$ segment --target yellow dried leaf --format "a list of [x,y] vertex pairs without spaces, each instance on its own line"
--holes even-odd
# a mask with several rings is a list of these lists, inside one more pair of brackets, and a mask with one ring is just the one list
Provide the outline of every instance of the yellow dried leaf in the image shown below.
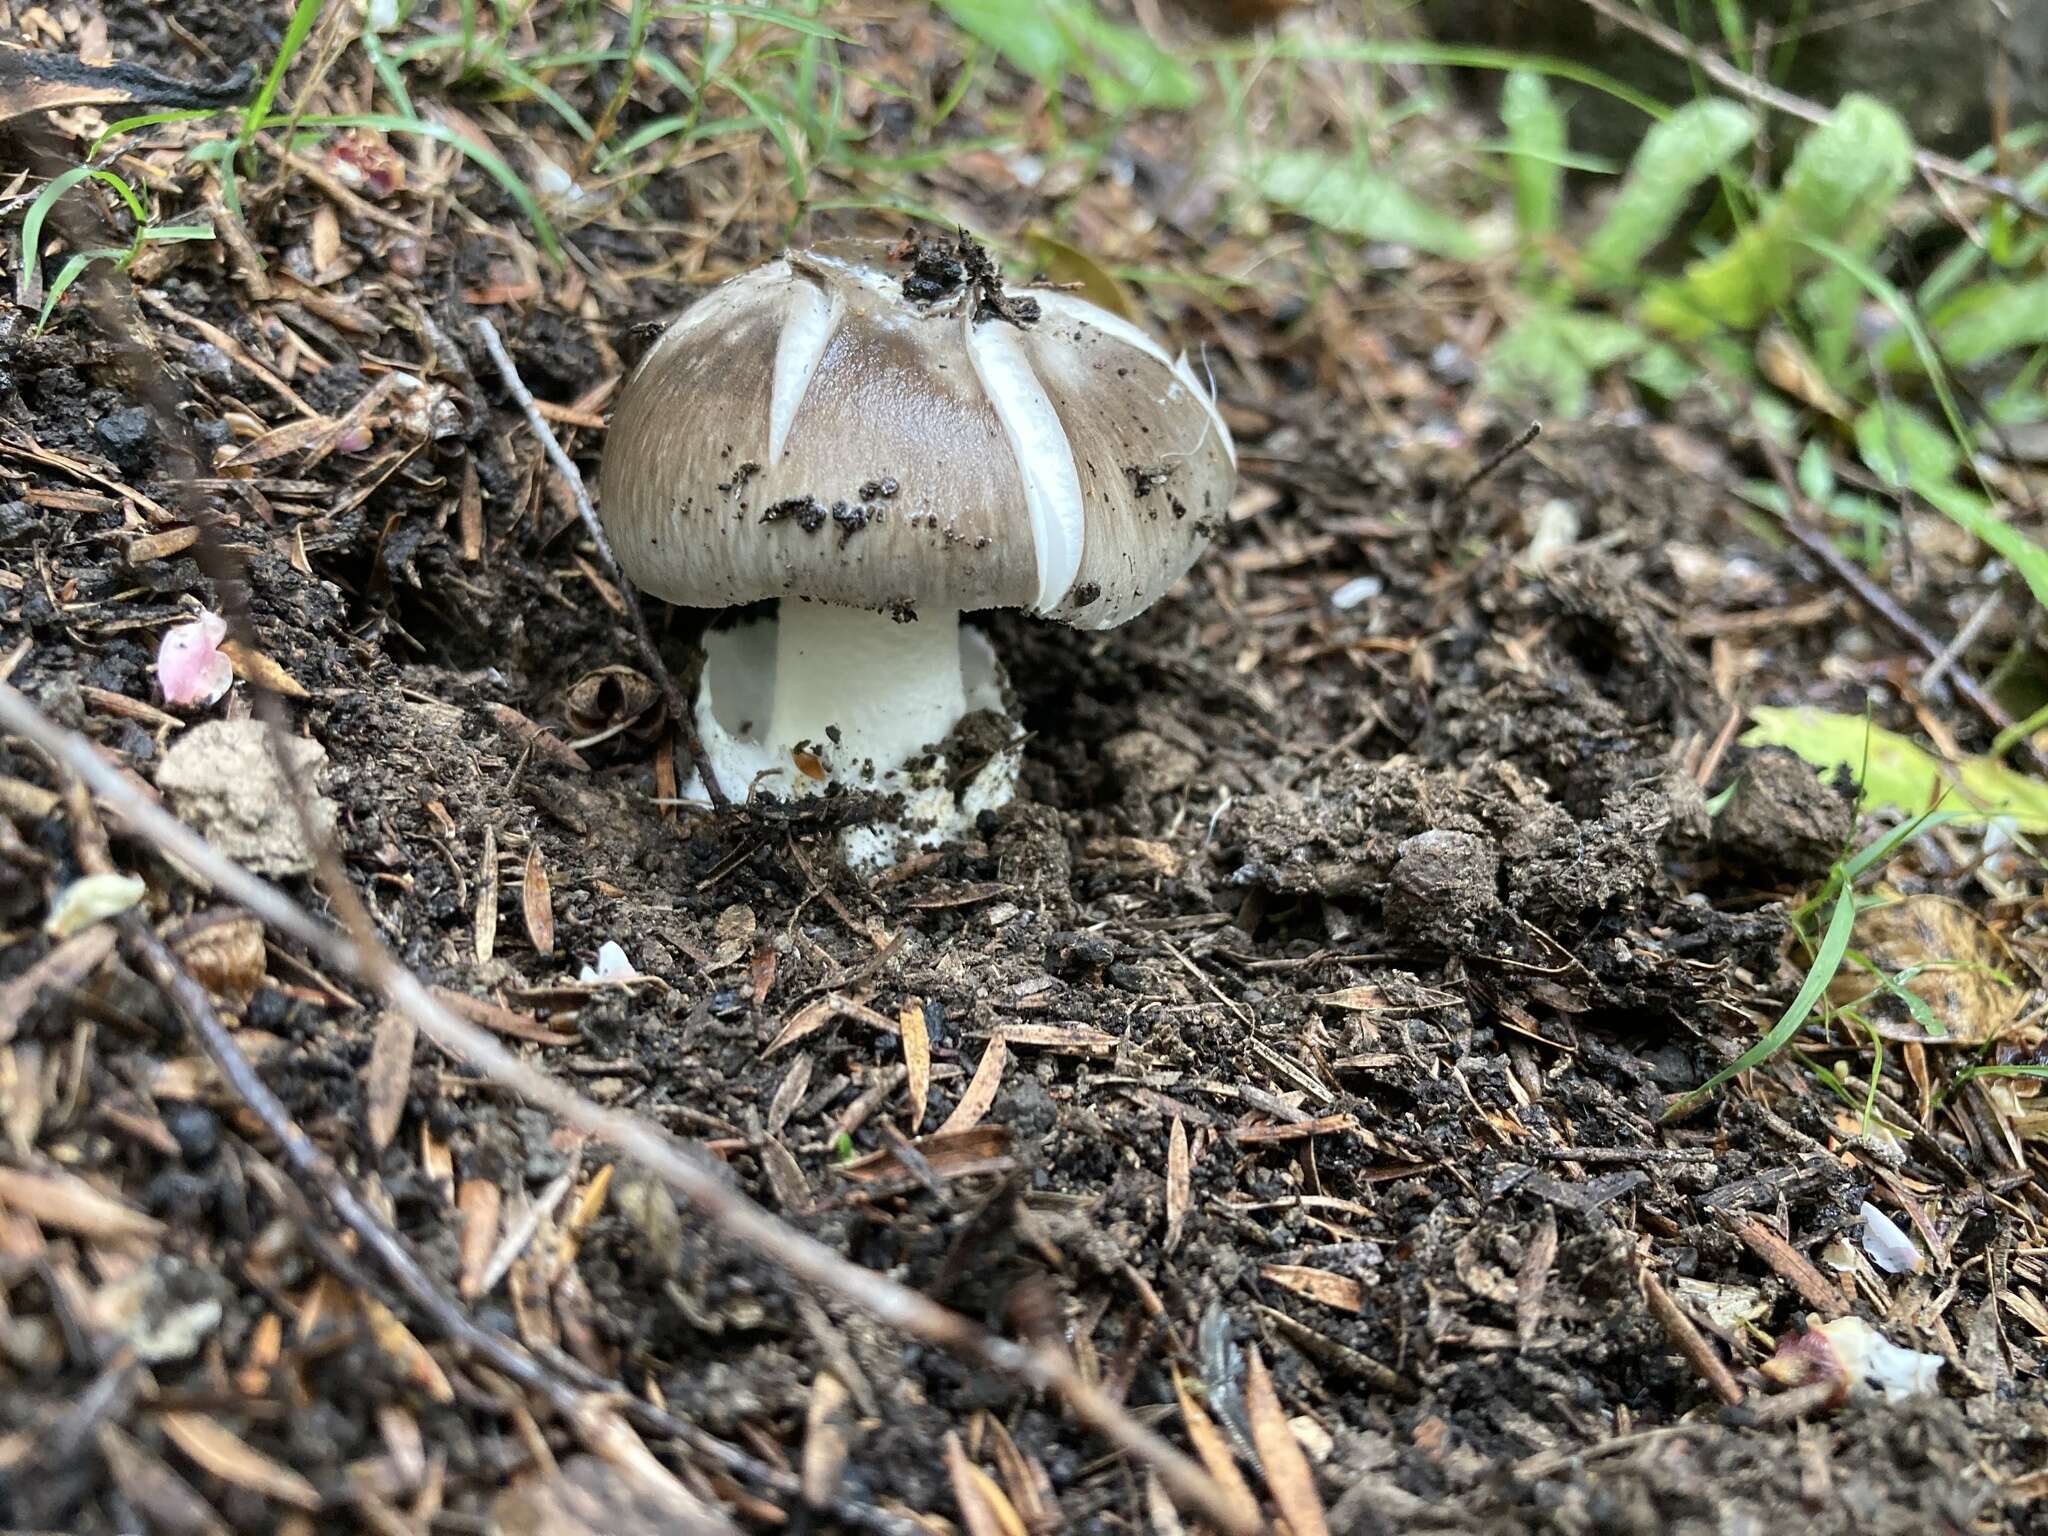
[[999,1090],[1007,1055],[1006,1037],[999,1033],[991,1038],[961,1099],[936,1134],[942,1135],[970,1129],[976,1125],[992,1106]]
[[1363,1309],[1363,1285],[1355,1278],[1307,1266],[1273,1263],[1261,1267],[1263,1277],[1295,1293],[1342,1311],[1357,1313]]
[[165,1412],[157,1418],[167,1437],[198,1466],[223,1482],[308,1511],[320,1509],[322,1500],[317,1488],[302,1475],[250,1447],[212,1417],[198,1412]]
[[1327,1520],[1311,1466],[1285,1415],[1259,1351],[1254,1346],[1249,1352],[1245,1388],[1246,1413],[1269,1492],[1293,1536],[1330,1536]]
[[929,1037],[922,1004],[915,1004],[899,1012],[899,1023],[908,1076],[908,1088],[911,1104],[911,1115],[908,1128],[910,1135],[916,1135],[925,1117],[930,1082],[931,1060]]

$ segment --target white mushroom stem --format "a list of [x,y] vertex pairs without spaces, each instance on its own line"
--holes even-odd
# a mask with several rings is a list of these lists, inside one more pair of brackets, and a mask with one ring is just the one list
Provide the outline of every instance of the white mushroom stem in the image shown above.
[[785,600],[777,623],[772,702],[767,722],[754,733],[767,746],[786,753],[804,745],[826,765],[833,778],[858,784],[868,763],[878,775],[903,764],[924,748],[940,742],[967,711],[959,612],[923,609],[914,620],[900,622],[886,615],[828,603]]

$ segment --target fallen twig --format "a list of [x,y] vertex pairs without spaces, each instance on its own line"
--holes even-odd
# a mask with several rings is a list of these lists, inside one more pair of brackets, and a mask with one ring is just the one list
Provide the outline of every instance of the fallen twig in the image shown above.
[[769,1214],[732,1185],[724,1173],[660,1128],[629,1113],[604,1109],[508,1051],[486,1032],[457,1018],[375,942],[358,898],[343,879],[327,889],[347,915],[362,916],[361,930],[354,938],[315,919],[284,892],[226,858],[188,827],[133,788],[86,739],[46,718],[17,688],[0,683],[0,725],[60,759],[121,817],[129,832],[173,856],[276,930],[302,944],[330,965],[376,989],[390,1006],[411,1016],[430,1039],[493,1081],[656,1173],[728,1240],[768,1259],[798,1278],[838,1295],[890,1326],[1062,1400],[1078,1420],[1154,1470],[1176,1501],[1226,1532],[1253,1536],[1257,1529],[1204,1470],[1107,1398],[1056,1345],[1028,1346],[1000,1338],[911,1288],[861,1267]]
[[[1684,34],[1615,0],[1580,0],[1587,8],[1685,61],[1723,89],[1753,103],[1811,124],[1825,123],[1830,115],[1828,108],[1744,72],[1729,61],[1702,49]],[[1971,187],[2041,219],[2048,219],[2048,208],[2008,178],[1975,171],[1948,156],[1915,147],[1913,161],[1921,173]]]
[[1742,1402],[1745,1394],[1730,1370],[1692,1320],[1672,1297],[1653,1273],[1646,1269],[1640,1273],[1641,1288],[1649,1308],[1670,1341],[1724,1405],[1732,1407]]
[[526,387],[495,328],[487,318],[476,317],[473,332],[493,363],[503,384],[520,407],[531,429],[568,489],[583,524],[594,545],[605,574],[623,600],[643,660],[661,688],[672,721],[713,804],[722,808],[730,803],[716,777],[695,730],[694,716],[656,648],[634,588],[623,574],[600,523],[579,470],[560,445],[530,391]]

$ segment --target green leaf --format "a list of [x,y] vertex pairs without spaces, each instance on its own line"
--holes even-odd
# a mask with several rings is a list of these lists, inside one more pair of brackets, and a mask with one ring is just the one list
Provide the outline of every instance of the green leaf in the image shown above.
[[[125,180],[111,171],[87,164],[71,167],[50,180],[32,201],[23,218],[21,242],[23,264],[31,274],[37,271],[44,223],[50,211],[65,192],[87,179],[97,180],[115,191],[129,211],[138,229],[145,223],[146,212],[138,196]],[[43,322],[47,321],[51,306],[46,303],[43,309]],[[32,283],[24,291],[32,296],[34,290]]]
[[1558,226],[1563,184],[1562,158],[1567,147],[1566,121],[1543,76],[1530,70],[1512,71],[1503,86],[1501,113],[1512,149],[1511,172],[1518,228],[1525,241],[1536,242],[1554,233]]
[[1875,475],[1894,488],[1938,487],[1951,480],[1963,461],[1963,453],[1951,432],[1916,409],[1893,402],[1867,406],[1855,420],[1853,430],[1860,458]]
[[1488,349],[1483,366],[1486,388],[1503,398],[1570,418],[1583,414],[1594,374],[1639,353],[1648,338],[1629,323],[1599,314],[1543,306],[1534,308],[1512,324]]
[[1301,150],[1277,153],[1262,161],[1256,173],[1256,189],[1271,202],[1342,235],[1410,246],[1429,253],[1461,260],[1476,260],[1484,253],[1481,244],[1461,219],[1429,205],[1394,180],[1355,161],[1319,151]]
[[1056,8],[1079,47],[1079,68],[1089,81],[1099,108],[1114,115],[1141,108],[1185,110],[1199,103],[1204,93],[1200,77],[1178,58],[1162,49],[1141,29],[1105,18],[1088,0],[1064,0]]
[[967,33],[992,47],[1021,72],[1043,83],[1055,84],[1074,58],[1073,44],[1057,21],[1053,7],[1042,0],[940,0],[941,8]]
[[1658,285],[1645,300],[1643,314],[1652,324],[1682,338],[1703,335],[1717,326],[1751,330],[1787,302],[1802,278],[1822,260],[1814,241],[1832,242],[1853,256],[1873,239],[1912,168],[1912,142],[1898,113],[1871,97],[1846,96],[1829,121],[1805,135],[1776,199],[1720,252],[1690,264],[1678,281]]
[[1774,1027],[1734,1061],[1713,1074],[1706,1082],[1670,1107],[1663,1118],[1680,1115],[1732,1079],[1767,1060],[1790,1041],[1804,1023],[1841,966],[1853,930],[1856,911],[1855,892],[1846,886],[1837,898],[1825,932],[1801,988]]
[[194,108],[162,111],[120,119],[107,125],[94,138],[88,146],[85,157],[89,161],[97,158],[101,149],[110,138],[145,128],[167,124],[206,119],[220,114],[221,108]]
[[1600,285],[1635,282],[1640,261],[1667,237],[1698,186],[1713,175],[1750,142],[1756,127],[1749,113],[1725,100],[1702,100],[1682,108],[1647,132],[1603,221],[1584,246],[1584,262],[1593,281]]
[[[1939,308],[1928,323],[1947,362],[1956,367],[1970,367],[2007,353],[2048,343],[2048,277],[2024,282],[1989,280],[1967,288]],[[1909,369],[1913,360],[1906,338],[1897,338],[1888,346],[1885,361]]]
[[286,73],[305,42],[325,5],[325,0],[298,0],[277,53],[256,96],[245,110],[242,125],[235,142],[235,152],[238,157],[267,119]]
[[128,250],[121,248],[97,248],[76,253],[68,259],[48,286],[39,312],[36,328],[38,335],[45,329],[56,306],[66,292],[93,262],[103,260],[119,262],[128,257]]
[[2048,785],[1984,756],[1947,764],[1906,737],[1861,718],[1809,708],[1758,707],[1751,709],[1752,729],[1740,739],[1745,746],[1785,746],[1824,773],[1843,765],[1862,776],[1862,805],[1867,810],[1891,810],[1912,816],[1941,803],[1946,819],[1972,822],[2010,816],[2020,830],[2031,833],[2048,831]]

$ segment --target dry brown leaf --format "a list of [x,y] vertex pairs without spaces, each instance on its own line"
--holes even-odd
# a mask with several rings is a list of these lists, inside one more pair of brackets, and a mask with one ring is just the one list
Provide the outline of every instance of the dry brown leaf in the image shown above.
[[1163,1249],[1170,1254],[1178,1246],[1191,1202],[1191,1167],[1189,1143],[1183,1119],[1177,1114],[1172,1122],[1167,1149],[1165,1206],[1167,1226]]
[[847,1388],[832,1371],[821,1371],[815,1377],[807,1406],[805,1435],[801,1456],[801,1487],[804,1498],[815,1510],[831,1509],[851,1447],[856,1420]]
[[474,1300],[481,1292],[483,1280],[497,1243],[502,1197],[502,1192],[493,1180],[472,1177],[461,1184],[457,1197],[460,1225],[461,1275],[459,1290],[465,1300]]
[[236,675],[266,690],[285,698],[304,699],[311,697],[310,693],[273,658],[267,654],[230,639],[218,646],[220,653],[228,657]]
[[1182,1372],[1176,1365],[1173,1370],[1174,1387],[1191,1446],[1233,1510],[1236,1523],[1246,1528],[1257,1528],[1261,1520],[1258,1503],[1236,1462],[1226,1439],[1206,1410],[1192,1393]]
[[808,1052],[801,1054],[794,1060],[772,1096],[765,1116],[765,1129],[770,1136],[779,1137],[808,1088],[813,1070],[813,1059]]
[[474,950],[479,964],[488,963],[493,956],[498,917],[499,895],[496,837],[494,828],[487,826],[484,830],[474,925]]
[[1855,1004],[1877,1033],[1891,1040],[1946,1045],[1974,1046],[2003,1040],[2018,1016],[2024,993],[2008,979],[2014,964],[2003,944],[1972,910],[1951,898],[1926,893],[1863,909],[1857,915],[1853,937],[1856,950],[1883,973],[1898,979],[1897,984],[1924,1004],[1932,1023],[1922,1021],[1904,1001],[1881,987],[1880,979],[1860,966],[1842,966],[1829,987],[1829,998],[1838,1006]]
[[1063,1054],[1090,1056],[1108,1056],[1113,1054],[1118,1043],[1117,1038],[1103,1031],[1079,1025],[1012,1023],[1003,1026],[1002,1032],[1010,1044],[1037,1047]]
[[957,1433],[949,1431],[944,1439],[944,1452],[950,1480],[968,1536],[1029,1536],[1020,1520],[999,1487],[968,1458]]
[[908,1129],[912,1136],[916,1135],[925,1117],[930,1083],[931,1061],[929,1037],[922,1005],[915,1003],[899,1011],[898,1019],[908,1076],[907,1083],[911,1104],[911,1112]]
[[248,468],[273,461],[307,449],[336,429],[338,418],[316,415],[294,420],[265,433],[216,461],[216,467],[223,470],[231,468]]
[[808,1211],[815,1203],[814,1191],[800,1164],[779,1139],[771,1136],[763,1139],[758,1148],[763,1168],[781,1208],[792,1213]]
[[35,1220],[40,1225],[99,1240],[150,1239],[162,1235],[162,1224],[103,1192],[79,1176],[65,1172],[42,1174],[0,1167],[0,1204]]
[[418,1028],[411,1015],[394,1011],[382,1014],[375,1029],[371,1053],[364,1072],[365,1121],[368,1138],[373,1149],[381,1154],[395,1136],[406,1105]]
[[262,925],[257,919],[240,912],[216,909],[179,924],[164,934],[165,941],[193,976],[215,996],[238,1009],[260,988],[267,975],[267,960]]
[[774,986],[778,969],[778,953],[772,942],[764,940],[756,944],[750,960],[749,969],[753,1003],[757,1008],[763,1005]]
[[1007,1056],[1007,1044],[1004,1034],[998,1033],[991,1038],[961,1099],[936,1134],[942,1135],[973,1129],[992,1106],[999,1091]]
[[608,1463],[640,1495],[659,1504],[672,1521],[681,1521],[686,1532],[729,1531],[735,1529],[718,1512],[694,1495],[653,1454],[610,1401],[590,1394],[579,1400],[570,1417],[572,1427],[588,1449]]
[[1362,1310],[1364,1289],[1361,1282],[1352,1277],[1308,1266],[1273,1263],[1260,1267],[1263,1277],[1295,1293],[1336,1309],[1355,1314]]
[[145,1520],[149,1529],[176,1532],[183,1536],[227,1536],[228,1529],[210,1505],[178,1473],[111,1423],[101,1423],[95,1432],[95,1441],[116,1488]]
[[1245,1388],[1246,1414],[1269,1492],[1293,1536],[1330,1536],[1324,1508],[1316,1487],[1313,1470],[1287,1419],[1257,1347],[1248,1349]]
[[602,1165],[584,1188],[561,1227],[561,1238],[558,1248],[558,1264],[565,1267],[573,1263],[581,1238],[602,1211],[617,1167],[616,1163]]
[[[1002,1155],[1008,1148],[1012,1137],[1008,1126],[981,1126],[958,1132],[939,1131],[910,1143],[913,1150],[925,1159],[933,1172],[941,1177],[952,1176]],[[895,1176],[908,1170],[894,1149],[886,1148],[839,1166],[839,1172],[863,1183]]]
[[1022,1452],[1001,1420],[993,1415],[983,1413],[980,1420],[986,1427],[986,1439],[1002,1478],[1004,1489],[1025,1525],[1036,1536],[1049,1536],[1063,1528],[1064,1521],[1049,1473],[1036,1459]]
[[54,1008],[85,983],[112,953],[119,936],[112,925],[101,923],[86,929],[66,940],[17,977],[0,986],[0,1042],[11,1040],[32,1008]]
[[453,1387],[445,1373],[426,1348],[391,1310],[374,1297],[363,1295],[358,1298],[373,1340],[410,1381],[438,1403],[452,1403],[455,1398]]
[[1147,1524],[1152,1536],[1185,1536],[1185,1529],[1163,1484],[1156,1473],[1148,1469],[1146,1474],[1145,1497]]
[[522,904],[528,936],[536,952],[544,956],[552,954],[555,942],[555,928],[549,879],[537,843],[530,846],[525,868],[522,889]]
[[323,1501],[318,1491],[306,1477],[253,1449],[209,1415],[196,1412],[164,1412],[157,1418],[167,1437],[196,1465],[220,1480],[275,1501],[310,1511],[319,1509]]

